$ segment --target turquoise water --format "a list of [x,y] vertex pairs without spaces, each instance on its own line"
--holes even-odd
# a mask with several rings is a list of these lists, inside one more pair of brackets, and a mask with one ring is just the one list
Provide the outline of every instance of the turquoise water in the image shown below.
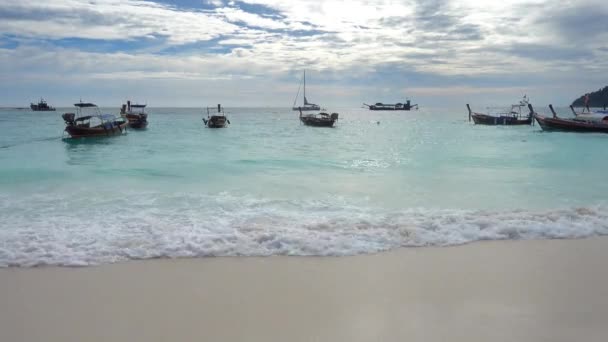
[[[423,109],[412,112],[371,112],[358,108],[335,108],[341,115],[335,128],[317,128],[300,125],[296,113],[283,108],[227,108],[231,127],[217,130],[203,128],[201,109],[149,108],[149,129],[130,132],[122,136],[73,141],[62,140],[61,112],[36,112],[0,109],[0,266],[63,265],[85,265],[144,258],[231,255],[345,255],[375,252],[403,246],[449,245],[491,239],[568,238],[608,234],[607,192],[608,134],[542,133],[539,127],[488,127],[469,124],[464,107],[451,109]],[[118,112],[109,108],[103,112]]]

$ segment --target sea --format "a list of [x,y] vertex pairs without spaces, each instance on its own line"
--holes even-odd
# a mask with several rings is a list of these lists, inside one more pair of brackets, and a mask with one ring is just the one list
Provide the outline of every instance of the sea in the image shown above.
[[[403,247],[450,246],[489,240],[568,239],[608,235],[608,134],[543,133],[539,126],[481,126],[470,123],[464,106],[450,109],[423,108],[409,112],[371,112],[363,108],[330,108],[341,116],[334,128],[310,127],[300,124],[297,113],[287,108],[225,108],[231,123],[227,129],[206,129],[201,119],[207,115],[201,108],[148,108],[150,126],[143,131],[130,130],[122,136],[74,140],[64,139],[62,113],[73,109],[67,108],[52,112],[0,109],[0,267],[26,267],[50,265],[83,266],[153,258],[192,258],[222,256],[341,256],[375,253]],[[102,112],[118,114],[118,108],[102,108]],[[568,109],[560,108],[560,115],[568,116]]]

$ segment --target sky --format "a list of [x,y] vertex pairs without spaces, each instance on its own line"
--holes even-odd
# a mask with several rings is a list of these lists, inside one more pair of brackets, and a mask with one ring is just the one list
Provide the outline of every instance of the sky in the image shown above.
[[70,105],[80,99],[104,105],[120,106],[127,98],[153,106],[199,107],[221,103],[228,107],[257,106],[289,107],[293,104],[304,69],[307,74],[307,96],[310,101],[326,106],[360,106],[365,102],[403,102],[406,98],[423,106],[464,106],[464,102],[482,105],[509,104],[527,94],[533,103],[566,105],[582,94],[608,85],[608,0],[401,0],[361,0],[339,1],[307,0],[251,0],[235,1],[213,0],[0,0],[0,106],[26,106],[43,96],[54,106]]

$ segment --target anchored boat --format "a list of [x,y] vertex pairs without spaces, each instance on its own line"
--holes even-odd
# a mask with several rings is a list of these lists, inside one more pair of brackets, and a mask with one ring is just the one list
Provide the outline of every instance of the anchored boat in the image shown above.
[[418,109],[418,104],[414,104],[412,105],[410,100],[408,100],[404,103],[389,104],[377,103],[373,105],[369,105],[364,103],[363,105],[368,107],[369,110],[376,111],[391,111],[402,110],[409,111],[413,109]]
[[[76,113],[65,113],[61,116],[65,120],[66,127],[64,131],[68,133],[72,138],[91,137],[97,137],[121,134],[126,131],[127,126],[127,122],[123,120],[118,120],[113,114],[102,114],[97,106],[92,103],[85,103],[81,102],[75,104],[77,111]],[[92,111],[92,115],[83,115],[83,110],[88,110]]]
[[120,115],[127,120],[130,128],[138,129],[142,129],[147,127],[148,123],[147,119],[148,115],[145,111],[146,104],[132,104],[128,100],[127,103],[122,105]]
[[[608,133],[608,115],[600,115],[576,113],[571,106],[572,111],[575,112],[575,118],[559,118],[556,113],[552,105],[548,105],[553,115],[552,117],[547,117],[534,113],[534,117],[541,127],[543,131],[562,131],[588,133]],[[533,108],[529,104],[530,111],[533,112]]]
[[472,111],[469,104],[466,105],[469,113],[469,122],[472,119],[475,124],[486,125],[531,125],[533,122],[533,113],[524,114],[521,110],[526,108],[529,104],[529,98],[524,95],[523,99],[517,104],[512,105],[509,112],[493,114],[478,113]]
[[205,125],[209,128],[222,128],[226,127],[226,123],[230,124],[230,122],[225,115],[221,106],[221,104],[218,104],[217,107],[218,111],[218,115],[210,115],[209,108],[208,106],[207,109],[207,119],[203,118],[203,121]]
[[34,111],[53,111],[57,110],[53,107],[49,106],[45,100],[41,98],[38,104],[31,103],[30,106],[31,110]]
[[323,112],[316,114],[308,114],[304,115],[300,109],[300,114],[299,118],[302,123],[309,126],[324,127],[333,127],[335,123],[338,119],[339,113],[334,113],[330,114]]
[[[295,110],[304,111],[317,111],[321,110],[320,106],[316,104],[312,103],[309,103],[306,96],[306,73],[304,69],[303,80],[303,104],[300,106],[296,106],[296,104],[300,91],[300,87],[299,88],[293,103],[292,110],[297,111]],[[299,85],[301,86],[302,84]]]

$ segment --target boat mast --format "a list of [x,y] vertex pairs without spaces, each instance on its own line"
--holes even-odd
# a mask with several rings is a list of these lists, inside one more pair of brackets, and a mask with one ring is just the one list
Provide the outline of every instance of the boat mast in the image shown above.
[[303,86],[304,104],[305,105],[307,104],[306,93],[306,84],[305,69],[304,71]]

